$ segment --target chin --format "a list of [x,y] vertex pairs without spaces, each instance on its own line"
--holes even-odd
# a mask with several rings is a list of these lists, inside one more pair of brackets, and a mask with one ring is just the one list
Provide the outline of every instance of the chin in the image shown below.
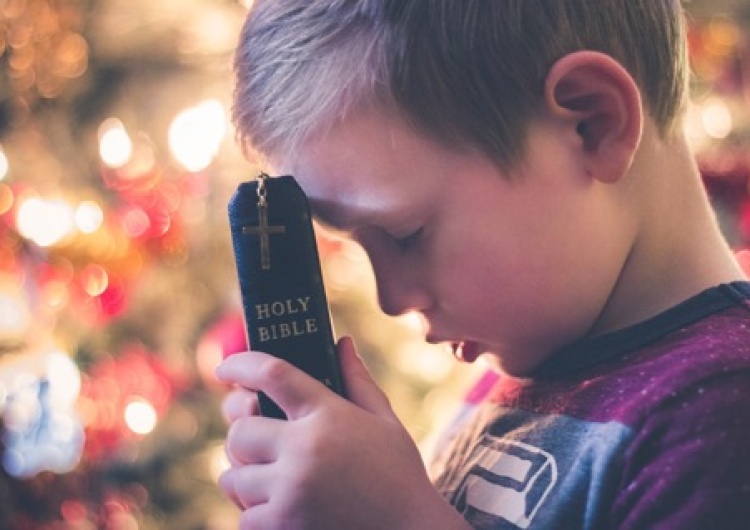
[[496,350],[488,350],[481,354],[481,360],[490,368],[496,371],[512,377],[521,379],[530,377],[535,369],[539,366],[540,362],[533,362],[528,358],[514,358],[509,356],[507,352],[499,352]]

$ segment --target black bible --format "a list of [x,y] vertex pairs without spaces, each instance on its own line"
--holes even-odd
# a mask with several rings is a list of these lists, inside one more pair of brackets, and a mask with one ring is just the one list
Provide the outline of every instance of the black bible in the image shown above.
[[[255,180],[240,184],[229,204],[228,212],[248,340],[253,350],[266,352],[286,360],[320,381],[340,395],[345,395],[336,352],[333,333],[307,197],[292,176],[270,178],[264,175]],[[261,415],[282,419],[286,417],[283,411],[266,396],[259,393]]]

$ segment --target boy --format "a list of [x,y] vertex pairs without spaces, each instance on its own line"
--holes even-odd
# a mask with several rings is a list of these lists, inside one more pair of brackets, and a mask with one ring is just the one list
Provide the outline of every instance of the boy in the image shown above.
[[750,288],[717,228],[681,127],[688,77],[683,14],[677,0],[257,0],[244,29],[236,58],[235,117],[241,139],[275,174],[293,173],[307,193],[318,218],[361,242],[373,263],[381,307],[389,314],[421,313],[428,342],[450,342],[459,358],[470,363],[482,354],[501,373],[498,383],[440,452],[431,482],[413,443],[360,362],[350,339],[342,339],[338,347],[350,401],[341,399],[304,374],[262,353],[235,355],[218,368],[219,377],[246,389],[264,391],[288,413],[289,422],[258,417],[251,403],[235,414],[226,445],[233,466],[221,479],[222,488],[243,509],[242,528],[400,529],[611,528],[747,528],[750,518]]

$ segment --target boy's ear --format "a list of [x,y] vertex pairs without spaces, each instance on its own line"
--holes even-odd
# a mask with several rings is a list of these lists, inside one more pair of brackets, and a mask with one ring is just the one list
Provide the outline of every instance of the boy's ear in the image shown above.
[[545,84],[545,103],[554,116],[562,119],[579,141],[586,172],[592,177],[605,182],[615,182],[628,171],[641,138],[643,123],[643,110],[641,105],[640,90],[631,75],[616,61],[607,55],[592,51],[579,51],[567,55],[558,60],[549,71]]

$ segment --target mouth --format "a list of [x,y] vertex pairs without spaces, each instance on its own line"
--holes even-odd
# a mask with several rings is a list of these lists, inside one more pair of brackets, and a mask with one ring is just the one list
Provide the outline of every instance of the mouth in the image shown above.
[[473,363],[481,355],[482,351],[478,343],[470,341],[462,341],[460,342],[456,342],[451,344],[454,356],[459,360],[466,363]]
[[447,346],[454,357],[461,362],[472,363],[485,351],[479,343],[471,340],[452,340],[439,337],[439,336],[427,333],[426,341],[431,344],[443,344]]

